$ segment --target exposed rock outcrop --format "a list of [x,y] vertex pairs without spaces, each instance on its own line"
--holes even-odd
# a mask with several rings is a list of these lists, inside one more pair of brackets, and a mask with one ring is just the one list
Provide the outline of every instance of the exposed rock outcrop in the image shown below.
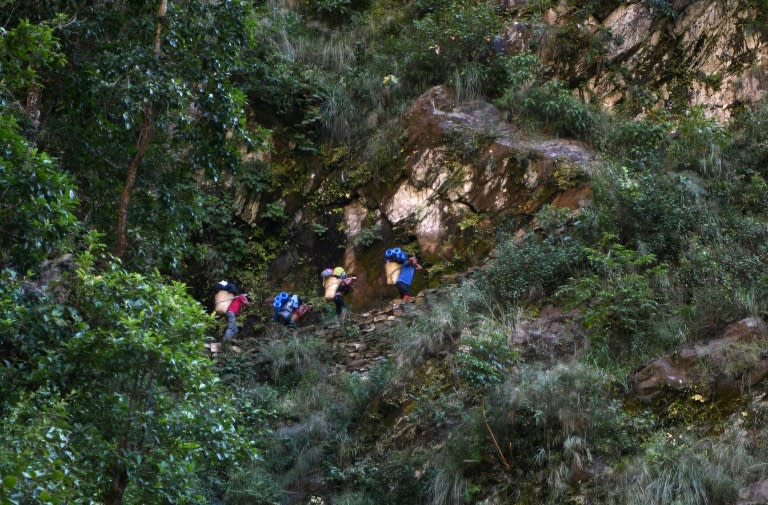
[[585,340],[583,330],[577,322],[577,314],[573,312],[564,312],[555,307],[546,306],[537,317],[518,317],[515,322],[514,332],[509,339],[512,346],[520,351],[522,359],[526,362],[538,362],[550,366],[573,358],[582,352],[585,347]]
[[764,505],[768,503],[768,479],[764,479],[750,486],[739,491],[739,500],[735,505]]
[[[487,225],[499,215],[530,215],[546,204],[554,202],[577,210],[589,204],[590,196],[589,188],[579,179],[596,161],[596,155],[582,143],[565,139],[534,140],[526,137],[505,121],[500,110],[486,101],[480,100],[458,105],[445,87],[437,86],[422,95],[405,114],[404,119],[407,136],[404,161],[404,175],[391,194],[383,196],[379,213],[393,226],[403,228],[418,241],[419,247],[424,254],[450,258],[459,247],[451,230],[461,229],[460,223],[470,216],[478,217],[476,226]],[[358,204],[353,203],[345,213],[351,241],[362,218]],[[347,262],[355,261],[348,253]]]
[[672,354],[656,358],[633,373],[630,379],[633,393],[641,400],[653,400],[668,391],[678,391],[693,390],[711,397],[729,393],[738,393],[742,387],[751,387],[768,377],[768,358],[765,354],[765,344],[768,334],[765,322],[758,318],[750,317],[733,324],[726,328],[721,336],[703,345],[693,345],[682,348]]
[[[504,37],[508,50],[514,51],[534,46],[544,61],[558,67],[563,79],[583,82],[582,90],[593,100],[611,108],[619,104],[630,104],[639,113],[650,107],[661,109],[680,107],[702,106],[708,115],[725,122],[741,104],[754,103],[765,95],[768,82],[768,50],[766,22],[758,13],[755,2],[732,0],[719,0],[704,2],[680,0],[667,2],[650,2],[638,1],[619,3],[599,19],[574,20],[574,12],[548,12],[542,17],[540,25],[529,26],[514,23],[506,30]],[[581,42],[570,40],[572,44],[583,43],[589,50],[571,51],[568,58],[563,58],[563,38],[552,35],[575,24],[581,35]],[[590,41],[602,40],[603,52],[596,51]]]

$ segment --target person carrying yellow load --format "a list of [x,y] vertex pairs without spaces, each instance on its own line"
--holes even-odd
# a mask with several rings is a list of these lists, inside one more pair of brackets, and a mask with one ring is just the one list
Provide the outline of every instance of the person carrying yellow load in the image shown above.
[[347,277],[345,275],[345,278],[340,280],[335,292],[333,299],[335,306],[335,315],[336,323],[346,319],[348,314],[348,309],[344,300],[344,296],[350,293],[358,277],[353,276]]
[[324,292],[324,298],[328,301],[333,301],[337,288],[341,280],[346,279],[346,274],[342,266],[333,268],[327,268],[321,272],[321,277],[323,278]]
[[333,301],[335,305],[335,316],[337,322],[346,317],[348,310],[344,298],[351,290],[358,278],[354,276],[348,276],[342,267],[337,267],[333,269],[327,268],[321,272],[321,276],[324,280],[324,290],[325,288],[324,298],[328,301]]
[[211,290],[214,297],[214,311],[216,314],[225,315],[229,306],[232,301],[239,293],[237,285],[226,280],[220,280]]
[[385,265],[384,263],[386,278],[386,285],[395,285],[399,276],[403,264],[408,258],[407,254],[399,248],[386,249],[385,256]]
[[222,340],[226,341],[232,339],[239,331],[236,320],[239,313],[243,306],[251,304],[246,293],[240,294],[236,284],[223,280],[215,284],[212,289],[214,296],[214,313],[226,316],[227,322],[227,327],[223,335]]

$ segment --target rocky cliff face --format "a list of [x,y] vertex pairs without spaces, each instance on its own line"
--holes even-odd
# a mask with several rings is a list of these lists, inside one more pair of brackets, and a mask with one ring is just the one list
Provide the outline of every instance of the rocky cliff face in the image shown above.
[[[578,19],[577,7],[565,2],[545,13],[538,24],[511,22],[504,36],[504,51],[534,50],[561,78],[577,84],[584,98],[640,115],[653,110],[679,110],[700,105],[708,115],[725,122],[741,105],[755,102],[765,95],[768,58],[767,30],[752,2],[731,0],[697,2],[675,1],[606,2],[588,19]],[[361,222],[373,218],[388,231],[393,229],[417,242],[421,252],[436,260],[465,256],[468,250],[486,254],[469,233],[492,228],[498,216],[528,217],[547,203],[577,210],[589,202],[589,188],[579,179],[597,160],[582,143],[561,139],[538,141],[526,138],[488,102],[456,103],[444,87],[435,87],[416,100],[404,116],[405,141],[402,177],[392,192],[379,197],[375,205],[350,204],[344,213],[351,242],[362,229]],[[354,248],[348,248],[344,261],[352,268],[360,264]],[[509,12],[520,11],[519,2],[503,2]]]
[[[363,222],[374,219],[382,229],[391,230],[393,238],[407,237],[409,242],[417,244],[420,254],[432,263],[466,257],[470,264],[484,259],[499,219],[506,217],[525,220],[546,204],[568,208],[578,212],[590,203],[590,190],[585,177],[597,159],[595,154],[581,142],[565,139],[532,140],[504,120],[500,111],[487,101],[480,100],[459,104],[443,86],[431,89],[414,102],[404,116],[406,136],[401,177],[392,191],[381,195],[375,205],[352,202],[344,210],[345,227],[349,243],[354,243],[363,231]],[[392,243],[385,241],[361,253],[353,246],[348,247],[345,256],[345,267],[363,276],[359,295],[367,299],[386,291],[380,266],[385,248],[392,247]]]
[[[578,14],[575,7],[563,3],[556,9],[550,9],[536,25],[512,24],[505,35],[508,50],[533,49],[566,80],[579,83],[586,99],[598,101],[609,108],[623,106],[638,114],[653,109],[678,109],[700,105],[709,115],[725,122],[740,105],[756,102],[765,95],[768,58],[766,40],[767,26],[754,2],[734,0],[696,1],[683,0],[671,1],[660,0],[617,3],[606,3],[599,18],[574,19]],[[562,46],[579,41],[584,47],[582,51],[570,51],[579,57],[575,61],[561,58],[568,49]],[[557,36],[567,29],[580,31],[570,37]]]
[[[398,178],[394,184],[378,185],[375,180],[343,209],[342,227],[346,236],[343,265],[360,276],[359,299],[370,300],[394,293],[384,282],[381,265],[384,249],[407,243],[432,265],[446,262],[461,269],[484,259],[502,216],[524,222],[547,203],[577,211],[590,203],[588,175],[598,158],[582,143],[565,139],[531,139],[503,119],[502,113],[487,100],[458,103],[446,88],[437,86],[416,99],[402,118],[404,138]],[[566,1],[545,13],[536,23],[509,20],[501,49],[509,53],[534,50],[555,75],[578,89],[584,99],[637,115],[662,110],[682,110],[698,104],[709,115],[725,121],[742,105],[760,100],[766,92],[767,24],[749,0],[684,1],[641,1],[601,3],[587,19],[579,18],[579,7]],[[525,13],[528,2],[504,1],[503,5],[511,15]],[[359,244],[370,229],[380,230],[380,237],[360,248]],[[244,215],[250,207],[243,202]]]

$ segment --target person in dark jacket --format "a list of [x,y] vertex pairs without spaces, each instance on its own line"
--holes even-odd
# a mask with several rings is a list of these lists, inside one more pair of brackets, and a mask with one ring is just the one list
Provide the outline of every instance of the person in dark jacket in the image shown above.
[[343,319],[346,319],[348,312],[344,297],[350,293],[357,279],[355,276],[350,276],[343,279],[339,282],[333,301],[335,305],[335,316],[337,323]]

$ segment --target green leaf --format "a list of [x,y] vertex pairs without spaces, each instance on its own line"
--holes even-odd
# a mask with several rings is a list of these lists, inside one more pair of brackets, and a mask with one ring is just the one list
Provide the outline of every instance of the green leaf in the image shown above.
[[11,475],[7,475],[3,477],[3,487],[6,489],[12,489],[16,487],[17,483],[18,480],[16,476]]

